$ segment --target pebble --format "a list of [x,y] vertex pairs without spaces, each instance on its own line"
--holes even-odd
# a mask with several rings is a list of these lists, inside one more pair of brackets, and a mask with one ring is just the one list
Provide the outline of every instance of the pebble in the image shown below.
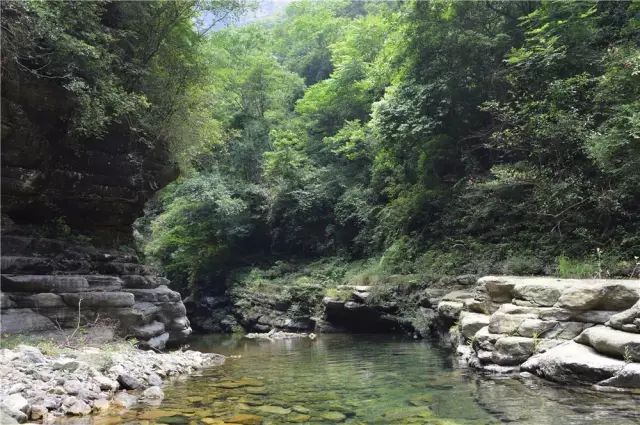
[[91,407],[85,402],[81,400],[77,400],[67,409],[67,413],[78,416],[87,415],[92,412],[91,411]]
[[152,386],[148,388],[143,392],[143,397],[147,399],[163,399],[164,397],[164,393],[160,387],[156,386]]
[[[17,422],[23,423],[30,419],[49,423],[65,413],[78,416],[89,415],[92,411],[103,411],[112,405],[127,408],[134,406],[138,401],[136,397],[126,392],[116,392],[119,388],[133,387],[140,388],[149,387],[143,394],[143,400],[159,402],[164,397],[161,376],[178,376],[206,366],[220,365],[224,360],[223,356],[192,351],[177,351],[169,353],[158,353],[127,348],[107,353],[88,347],[58,356],[45,356],[35,347],[22,345],[12,349],[0,349],[0,401],[2,405],[0,420],[1,425]],[[109,363],[109,369],[103,369]],[[95,352],[101,353],[96,357]]]

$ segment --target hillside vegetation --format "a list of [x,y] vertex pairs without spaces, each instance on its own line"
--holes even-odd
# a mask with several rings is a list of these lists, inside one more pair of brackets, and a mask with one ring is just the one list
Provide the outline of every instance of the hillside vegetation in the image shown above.
[[400,274],[440,275],[469,273],[560,274],[564,276],[631,275],[640,249],[640,7],[634,2],[299,2],[292,3],[280,19],[214,32],[201,49],[208,62],[206,83],[192,86],[188,127],[193,133],[191,148],[182,153],[183,176],[160,194],[147,219],[146,254],[164,266],[175,284],[207,289],[223,286],[234,269],[257,266],[267,269],[277,260],[294,271],[306,262],[326,257],[321,275],[328,271],[340,284],[361,281],[352,276]]
[[207,32],[209,25],[243,11],[252,4],[230,1],[65,3],[3,2],[3,55],[17,65],[49,78],[61,78],[78,103],[70,119],[77,134],[101,133],[111,121],[127,122],[157,139],[168,140],[182,176],[159,193],[137,225],[141,246],[149,260],[161,266],[178,289],[218,292],[239,276],[281,276],[310,267],[337,284],[374,280],[390,275],[425,276],[490,273],[630,276],[637,273],[640,240],[640,2],[615,2],[295,1],[277,18]]

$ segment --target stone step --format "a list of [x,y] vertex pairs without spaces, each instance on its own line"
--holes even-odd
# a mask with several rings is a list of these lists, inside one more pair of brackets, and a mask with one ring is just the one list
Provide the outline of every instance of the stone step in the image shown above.
[[133,294],[126,292],[83,292],[79,293],[64,293],[60,294],[65,303],[70,306],[77,306],[96,309],[104,309],[130,307],[134,305],[135,301]]
[[44,257],[7,256],[3,255],[0,259],[0,270],[2,274],[41,274],[53,272],[55,268],[55,264],[51,259]]
[[5,292],[20,292],[35,293],[50,292],[54,293],[69,292],[84,292],[90,290],[90,285],[86,278],[82,276],[56,275],[5,275],[2,275],[2,290]]

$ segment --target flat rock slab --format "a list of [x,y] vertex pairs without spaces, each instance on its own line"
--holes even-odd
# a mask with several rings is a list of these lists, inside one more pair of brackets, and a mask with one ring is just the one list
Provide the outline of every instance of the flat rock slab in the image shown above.
[[2,275],[2,290],[6,292],[28,292],[35,293],[52,292],[56,293],[69,292],[81,292],[90,290],[88,280],[81,276],[45,275]]
[[583,331],[575,340],[576,342],[590,346],[600,353],[620,358],[629,361],[640,361],[640,334],[626,332],[603,326],[594,326]]
[[531,357],[521,365],[521,370],[533,373],[549,380],[562,383],[596,383],[611,378],[620,372],[626,365],[624,361],[605,356],[599,353],[592,348],[572,341],[568,341],[545,352]]

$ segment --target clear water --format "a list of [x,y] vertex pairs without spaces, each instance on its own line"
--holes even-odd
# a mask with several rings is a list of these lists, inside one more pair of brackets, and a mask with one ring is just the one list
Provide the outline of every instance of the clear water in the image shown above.
[[506,423],[529,424],[602,424],[619,425],[640,423],[640,396],[626,393],[602,393],[583,388],[557,386],[536,378],[500,377],[486,375],[458,366],[454,354],[430,341],[415,341],[393,336],[341,335],[320,335],[316,340],[298,339],[271,342],[251,340],[231,336],[211,335],[195,337],[190,343],[192,349],[214,352],[237,357],[228,359],[224,366],[204,370],[194,376],[177,380],[165,388],[166,399],[158,406],[143,406],[127,412],[92,418],[93,424],[130,423],[211,424],[240,423],[284,424],[291,423],[329,424],[338,423],[363,424],[487,424]]

